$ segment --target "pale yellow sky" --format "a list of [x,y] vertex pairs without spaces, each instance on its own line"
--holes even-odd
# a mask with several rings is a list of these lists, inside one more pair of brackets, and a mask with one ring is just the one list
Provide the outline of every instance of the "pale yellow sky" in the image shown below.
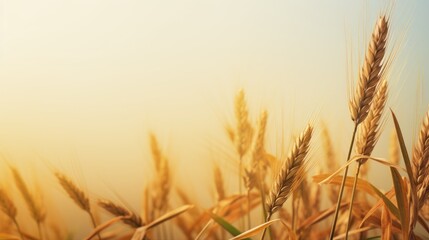
[[[72,172],[97,196],[104,196],[113,190],[124,197],[135,209],[139,207],[140,190],[151,173],[147,137],[148,131],[154,131],[175,163],[177,181],[191,188],[210,188],[209,179],[213,158],[224,158],[228,143],[223,131],[224,124],[232,119],[232,105],[235,92],[241,87],[246,90],[252,115],[255,119],[262,108],[270,112],[270,149],[274,152],[283,134],[280,129],[285,128],[286,139],[301,129],[309,119],[318,124],[323,119],[331,127],[343,155],[352,129],[347,106],[347,53],[362,54],[377,15],[387,4],[382,1],[178,1],[104,1],[0,1],[0,150],[13,159],[22,168],[32,166],[45,169],[50,164],[66,169],[75,168]],[[397,1],[393,11],[392,37],[403,42],[392,79],[391,94],[391,105],[397,112],[410,142],[417,124],[416,115],[422,116],[429,102],[425,69],[429,69],[429,33],[426,28],[428,3],[423,1]],[[422,100],[416,98],[418,75],[422,75]],[[234,171],[234,166],[225,159],[220,161],[228,171]],[[385,155],[387,143],[383,140],[378,154]],[[203,180],[190,183],[187,178],[191,168],[193,178]],[[389,122],[386,126],[386,138],[390,135],[391,126]],[[200,200],[208,200],[209,196],[195,196]],[[88,225],[84,222],[76,225],[76,229]],[[123,186],[137,186],[130,190]],[[417,99],[421,106],[416,108]],[[58,188],[54,183],[48,186]],[[208,186],[198,186],[202,182]]]

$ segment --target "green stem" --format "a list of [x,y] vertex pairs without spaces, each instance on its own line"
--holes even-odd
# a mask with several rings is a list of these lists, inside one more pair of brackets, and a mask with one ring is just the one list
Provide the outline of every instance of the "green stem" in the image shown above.
[[348,240],[348,234],[350,226],[351,220],[352,211],[355,194],[355,192],[357,184],[360,168],[362,164],[360,161],[357,167],[356,172],[356,173],[352,190],[352,194],[350,203],[349,208],[348,218],[347,222],[346,233],[345,239]]
[[[330,238],[328,239],[332,240],[334,237],[336,226],[337,221],[342,198],[343,194],[348,171],[348,166],[347,166],[344,171],[344,175],[343,176],[339,194],[337,202],[336,207],[334,218],[330,234]],[[355,139],[358,126],[358,124],[355,124],[355,125],[348,154],[347,159],[347,163],[350,159],[351,155]]]

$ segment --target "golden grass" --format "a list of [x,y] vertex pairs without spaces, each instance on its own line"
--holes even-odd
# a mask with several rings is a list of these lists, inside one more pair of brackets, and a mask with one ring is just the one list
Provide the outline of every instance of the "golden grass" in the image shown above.
[[[54,172],[57,182],[78,208],[90,215],[94,229],[87,233],[87,240],[97,236],[101,239],[227,239],[255,238],[284,239],[337,239],[342,238],[365,239],[380,235],[380,239],[420,239],[421,232],[416,231],[418,225],[425,235],[429,234],[429,111],[424,116],[417,141],[412,152],[411,166],[405,172],[399,165],[410,166],[405,144],[399,126],[392,135],[387,161],[379,157],[370,157],[382,132],[383,114],[388,95],[386,76],[386,46],[388,38],[389,20],[387,16],[381,16],[377,21],[359,74],[358,85],[349,103],[350,113],[355,126],[346,163],[340,166],[338,159],[341,153],[332,138],[326,125],[321,128],[323,153],[315,154],[315,165],[308,155],[310,149],[318,148],[313,135],[318,128],[309,123],[296,139],[286,158],[275,156],[266,145],[270,134],[268,130],[268,111],[261,111],[257,121],[253,122],[244,90],[239,90],[233,104],[236,125],[226,126],[227,136],[232,143],[231,147],[239,170],[224,168],[216,162],[212,170],[215,196],[211,205],[199,205],[188,191],[189,185],[179,186],[174,179],[174,158],[166,155],[155,133],[149,133],[149,146],[153,164],[154,176],[149,182],[142,183],[142,188],[135,191],[142,196],[142,207],[138,214],[125,207],[126,198],[120,196],[124,205],[119,204],[107,199],[98,201],[97,205],[91,206],[91,199],[87,192],[66,175],[59,172]],[[50,224],[47,220],[54,221],[45,203],[38,197],[41,193],[29,188],[17,168],[10,166],[14,183],[32,218],[27,217],[12,193],[0,187],[0,239],[52,239],[65,238],[62,232],[66,232],[67,227],[59,228],[60,223]],[[364,177],[363,168],[360,176],[360,169],[371,161],[379,162],[391,172],[392,186],[388,191],[382,191]],[[357,162],[357,169],[354,178],[347,175],[348,166]],[[108,213],[109,217],[98,220],[96,213],[101,209]],[[28,219],[37,224],[38,233],[29,227]],[[232,184],[236,188],[230,188],[229,180],[238,177],[238,185]],[[341,200],[344,189],[350,193],[346,201]],[[315,175],[311,176],[310,166],[315,166]],[[208,188],[213,185],[197,182]],[[285,204],[289,197],[291,205]],[[339,175],[344,169],[344,176]]]

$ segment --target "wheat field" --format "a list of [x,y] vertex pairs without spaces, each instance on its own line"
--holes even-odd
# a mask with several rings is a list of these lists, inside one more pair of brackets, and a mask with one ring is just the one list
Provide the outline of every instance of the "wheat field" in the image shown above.
[[[407,118],[391,104],[392,95],[391,86],[398,83],[393,81],[402,39],[393,33],[392,9],[382,10],[370,25],[370,33],[360,48],[364,49],[358,63],[350,67],[357,69],[350,82],[348,102],[340,103],[349,108],[346,121],[349,140],[338,145],[339,130],[315,114],[294,130],[291,139],[279,142],[276,134],[282,135],[281,125],[269,126],[273,123],[270,109],[251,107],[249,101],[253,96],[247,92],[245,87],[236,90],[233,100],[223,108],[232,113],[231,118],[223,123],[222,139],[212,146],[217,154],[211,165],[205,165],[210,174],[202,180],[190,177],[178,180],[178,159],[154,130],[144,133],[148,158],[144,160],[150,168],[146,172],[137,170],[138,174],[152,173],[144,179],[110,179],[126,188],[129,195],[119,195],[112,187],[108,187],[113,194],[107,195],[95,193],[89,181],[104,181],[93,176],[87,180],[77,171],[68,171],[41,156],[39,158],[47,170],[38,174],[31,174],[31,168],[18,163],[9,154],[1,153],[2,173],[0,185],[0,240],[31,239],[47,240],[52,239],[119,239],[145,240],[154,239],[381,239],[429,239],[429,109],[418,113],[420,125],[414,126],[416,134],[411,142],[404,135]],[[382,135],[389,138],[385,156],[373,153]],[[371,170],[382,176],[388,187],[382,188],[368,176]],[[119,159],[115,171],[124,171],[144,167],[122,163]],[[67,224],[61,215],[70,210],[77,216]],[[56,188],[66,203],[62,203],[49,192]],[[190,174],[197,174],[198,169],[186,165]],[[280,146],[276,152],[268,146],[273,142]],[[86,227],[77,231],[73,224]],[[200,202],[201,195],[209,201]],[[137,183],[127,186],[127,181]],[[201,188],[213,193],[201,192]],[[295,107],[301,108],[298,100]]]

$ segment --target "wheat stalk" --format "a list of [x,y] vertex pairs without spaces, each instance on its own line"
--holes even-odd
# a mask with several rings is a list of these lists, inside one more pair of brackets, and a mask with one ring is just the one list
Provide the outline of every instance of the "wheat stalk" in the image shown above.
[[[359,155],[370,156],[379,138],[380,134],[380,122],[381,118],[387,99],[387,81],[383,80],[378,88],[369,112],[367,117],[363,123],[360,127],[358,134],[357,140],[357,144],[356,148]],[[357,182],[359,177],[359,172],[361,167],[367,160],[366,158],[362,158],[358,160],[358,164],[356,172],[353,186],[351,199],[349,207],[349,211],[346,232],[346,240],[348,239],[348,234],[351,222],[351,218]]]
[[[313,129],[311,125],[308,125],[298,138],[295,143],[278,174],[276,179],[271,189],[267,203],[267,216],[266,223],[270,220],[272,215],[280,208],[288,198],[293,191],[297,188],[302,181],[305,174],[306,166],[306,156],[308,152],[309,148],[309,144],[312,136]],[[265,230],[262,235],[262,239],[264,238]]]
[[[360,123],[364,121],[367,116],[378,84],[384,73],[383,62],[388,34],[388,20],[386,16],[380,16],[375,27],[365,55],[365,60],[359,75],[358,86],[353,97],[349,100],[349,108],[352,120],[355,124],[347,158],[347,162],[350,159],[354,143],[357,130]],[[331,229],[330,236],[330,240],[334,238],[335,231],[343,193],[347,175],[348,173],[348,165],[344,171],[336,206],[333,223]]]
[[125,224],[126,224],[134,228],[138,228],[144,225],[140,217],[131,211],[130,211],[125,208],[110,201],[106,200],[100,200],[98,203],[99,206],[111,214],[115,216],[117,216],[128,217],[122,220]]

